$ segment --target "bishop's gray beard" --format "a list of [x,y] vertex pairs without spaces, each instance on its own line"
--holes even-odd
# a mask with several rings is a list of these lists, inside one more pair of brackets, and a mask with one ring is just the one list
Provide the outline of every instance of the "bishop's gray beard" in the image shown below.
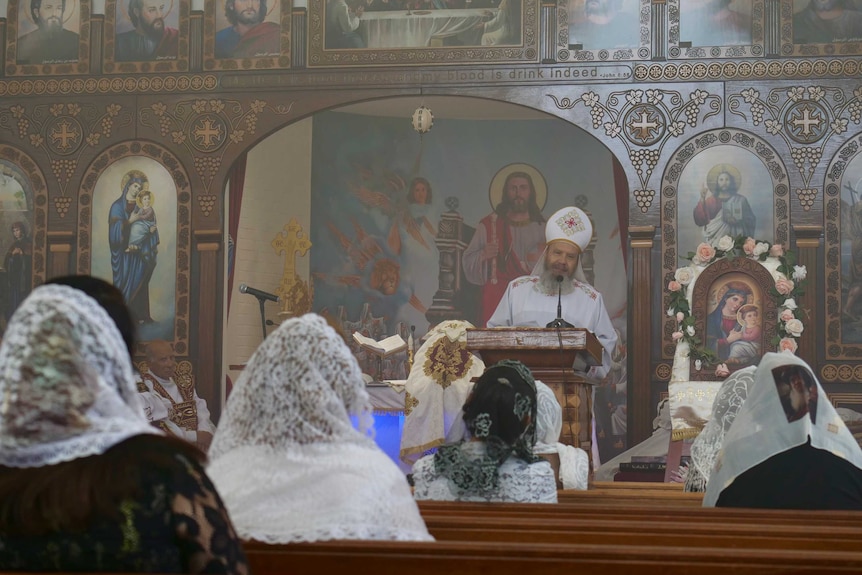
[[563,295],[571,294],[575,289],[575,287],[572,281],[573,276],[563,276],[564,278],[560,285],[556,280],[557,276],[560,275],[550,270],[544,270],[544,271],[539,278],[539,284],[542,291],[549,295],[557,295],[560,290]]

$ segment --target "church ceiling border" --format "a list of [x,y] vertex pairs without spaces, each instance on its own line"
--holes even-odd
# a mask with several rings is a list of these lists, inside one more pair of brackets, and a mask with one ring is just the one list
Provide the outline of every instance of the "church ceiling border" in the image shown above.
[[639,81],[737,80],[742,79],[767,80],[775,80],[796,78],[800,79],[854,77],[862,70],[862,60],[844,57],[826,59],[787,59],[738,61],[702,61],[638,64],[634,68],[634,78]]
[[[862,343],[844,342],[845,323],[859,323],[843,313],[846,305],[845,286],[848,291],[862,280],[854,270],[853,251],[859,251],[857,246],[851,250],[849,275],[845,273],[842,263],[843,257],[842,245],[847,238],[852,245],[862,242],[862,213],[858,208],[861,204],[849,203],[842,199],[842,191],[850,187],[852,200],[856,191],[853,183],[844,182],[850,164],[862,161],[862,135],[857,135],[848,141],[836,151],[828,165],[824,185],[824,248],[825,312],[824,316],[826,341],[825,357],[827,361],[844,360],[859,361],[862,356]],[[836,379],[842,380],[836,371]]]
[[235,90],[268,90],[361,88],[460,87],[570,86],[585,85],[610,86],[633,82],[660,82],[665,83],[746,80],[817,80],[855,78],[862,70],[862,59],[835,58],[830,60],[814,60],[724,61],[696,61],[677,63],[580,62],[507,66],[483,65],[479,67],[459,67],[388,70],[351,68],[271,71],[252,70],[235,72],[174,74],[150,74],[74,77],[12,78],[0,80],[0,97],[16,97],[54,95],[180,94],[192,92],[223,92]]
[[147,76],[67,78],[59,78],[8,80],[0,81],[0,97],[16,97],[50,95],[108,95],[131,94],[162,93],[211,92],[219,89],[219,78],[212,74],[192,74],[175,76]]
[[41,169],[31,156],[24,151],[11,145],[0,143],[0,159],[13,164],[28,178],[33,195],[31,204],[33,215],[31,235],[33,242],[32,273],[32,286],[42,285],[46,280],[46,260],[48,224],[48,187],[46,178]]
[[[693,250],[696,246],[678,246],[679,204],[678,187],[685,168],[693,158],[707,150],[720,146],[732,146],[750,153],[762,163],[772,180],[773,200],[773,243],[788,245],[790,240],[790,178],[781,156],[769,142],[757,135],[735,128],[719,128],[698,134],[683,143],[671,156],[661,177],[660,227],[661,241],[661,286],[667,285],[680,265],[680,257],[689,250]],[[662,343],[661,359],[672,359],[675,352],[675,343],[671,342],[671,335],[676,328],[675,318],[663,314],[662,319],[661,339]],[[662,293],[662,309],[670,308],[670,295],[665,289]]]
[[91,162],[84,174],[78,195],[77,208],[77,257],[76,272],[80,274],[91,274],[93,237],[91,231],[94,190],[103,172],[116,162],[126,158],[135,157],[145,158],[159,163],[171,176],[176,187],[177,216],[176,235],[176,264],[175,307],[173,347],[178,356],[186,356],[189,352],[191,293],[191,261],[192,195],[191,185],[186,169],[173,153],[159,144],[147,141],[132,141],[116,144],[106,149]]

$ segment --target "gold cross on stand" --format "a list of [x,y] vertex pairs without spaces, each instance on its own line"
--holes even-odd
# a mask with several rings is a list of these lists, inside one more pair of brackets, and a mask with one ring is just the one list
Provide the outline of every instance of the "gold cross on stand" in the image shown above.
[[296,316],[310,311],[312,302],[312,294],[310,283],[300,279],[296,273],[296,255],[304,256],[312,246],[311,242],[303,231],[302,227],[296,218],[292,218],[279,234],[270,242],[278,255],[285,254],[283,273],[280,284],[276,291],[280,299],[282,310],[279,315]]

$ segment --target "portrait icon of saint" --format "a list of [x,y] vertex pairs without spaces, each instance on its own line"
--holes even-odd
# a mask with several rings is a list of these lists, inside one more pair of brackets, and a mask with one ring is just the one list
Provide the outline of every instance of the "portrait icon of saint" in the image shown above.
[[808,0],[802,9],[793,15],[793,40],[795,44],[811,44],[862,41],[862,14],[850,0]]
[[545,218],[541,213],[547,199],[547,184],[541,173],[535,168],[527,164],[510,164],[499,170],[492,181],[490,191],[492,212],[479,221],[477,229],[463,255],[462,266],[467,281],[481,287],[482,296],[480,324],[484,325],[494,312],[510,281],[524,275],[529,275],[545,248]]
[[[178,54],[179,38],[179,30],[166,23],[171,15],[173,4],[173,0],[128,0],[126,7],[128,20],[133,28],[130,30],[120,31],[120,26],[128,25],[120,16],[116,19],[118,27],[115,45],[116,61],[143,61],[176,59]],[[173,13],[175,20],[177,15]]]
[[746,197],[738,192],[742,183],[741,172],[732,164],[717,164],[708,172],[706,180],[700,191],[700,199],[694,209],[693,216],[695,223],[702,228],[703,240],[713,245],[720,238],[726,235],[734,238],[740,235],[751,237],[755,234],[756,218]]
[[[48,64],[78,62],[80,35],[66,27],[70,23],[73,0],[24,0],[19,17],[19,31],[27,26],[22,26],[28,18],[37,29],[25,33],[18,38],[16,60],[18,64]],[[29,10],[22,9],[28,4]]]
[[281,28],[277,23],[266,20],[272,11],[277,17],[279,13],[279,0],[224,0],[224,15],[229,25],[219,30],[215,36],[215,57],[221,59],[239,59],[275,56],[280,54],[281,46]]
[[755,295],[750,285],[742,281],[730,280],[719,283],[711,290],[709,300],[716,302],[707,315],[706,326],[706,347],[716,354],[720,362],[725,363],[734,368],[738,368],[757,363],[761,354],[761,307],[753,303]]
[[569,6],[570,21],[569,28],[569,44],[584,50],[634,48],[639,46],[640,41],[637,5],[629,0],[571,0]]
[[818,391],[816,383],[810,373],[803,366],[792,364],[778,366],[772,370],[773,376],[780,401],[787,417],[787,421],[791,423],[803,419],[807,413],[811,417],[811,422],[816,424],[816,417],[818,397]]
[[682,41],[690,41],[693,46],[727,46],[752,44],[751,15],[742,13],[743,3],[736,0],[701,0],[697,2],[680,2],[680,35]]
[[150,281],[157,264],[160,239],[153,206],[153,195],[147,175],[139,170],[130,170],[123,177],[120,183],[120,194],[110,207],[109,216],[109,244],[114,285],[122,291],[135,320],[140,324],[150,323],[154,322],[150,310]]

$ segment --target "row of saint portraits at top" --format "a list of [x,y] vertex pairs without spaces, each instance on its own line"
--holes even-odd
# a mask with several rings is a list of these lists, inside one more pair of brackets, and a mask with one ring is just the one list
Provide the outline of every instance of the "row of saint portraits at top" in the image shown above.
[[[113,25],[106,27],[105,42],[114,48],[106,52],[106,60],[120,62],[170,60],[179,58],[181,9],[182,0],[107,0],[106,10]],[[8,37],[17,39],[14,60],[19,65],[61,64],[77,61],[81,50],[82,4],[89,5],[89,0],[10,0],[10,7],[17,6],[17,18],[11,19]],[[205,55],[219,59],[242,59],[277,56],[282,53],[281,10],[290,10],[290,3],[273,0],[207,0],[215,3],[213,28],[216,32],[204,46]],[[580,50],[636,48],[644,42],[641,30],[644,0],[568,0],[569,44]],[[679,46],[727,46],[751,44],[754,25],[752,11],[753,0],[679,0]],[[862,0],[793,0],[793,40],[796,45],[862,41]],[[478,3],[455,0],[417,0],[416,6],[432,10],[465,8]],[[522,8],[519,0],[487,0],[488,17],[499,21],[493,11],[505,12],[504,6]],[[327,23],[345,0],[320,2],[330,14],[324,14]],[[506,38],[494,43],[520,44],[521,30],[514,30]],[[335,45],[327,40],[326,48],[374,47],[367,44]],[[360,12],[353,25],[361,26],[362,16]],[[376,0],[357,0],[367,2],[370,10]],[[398,2],[384,3],[382,10]],[[397,47],[419,47],[409,44]]]
[[[669,11],[669,19],[679,20],[679,47],[702,46],[730,46],[749,45],[754,42],[753,31],[757,24],[753,12],[754,0],[678,0],[678,3],[669,3],[674,9]],[[585,50],[604,49],[637,48],[643,41],[638,32],[642,17],[642,0],[568,0],[569,18],[569,44]],[[791,0],[793,44],[826,44],[862,41],[862,0]]]
[[[135,62],[165,60],[174,60],[180,57],[180,22],[183,17],[180,0],[107,0],[106,12],[113,16],[114,26],[106,26],[106,44],[113,43],[112,60],[118,62]],[[80,34],[83,25],[80,6],[88,0],[17,0],[17,17],[10,21],[15,33],[9,35],[18,39],[14,61],[20,65],[60,64],[78,61],[81,41]],[[281,52],[281,0],[206,0],[218,3],[215,12],[215,40],[206,48],[213,57],[221,59],[239,59],[278,56]],[[10,5],[15,4],[16,0],[10,0]]]

